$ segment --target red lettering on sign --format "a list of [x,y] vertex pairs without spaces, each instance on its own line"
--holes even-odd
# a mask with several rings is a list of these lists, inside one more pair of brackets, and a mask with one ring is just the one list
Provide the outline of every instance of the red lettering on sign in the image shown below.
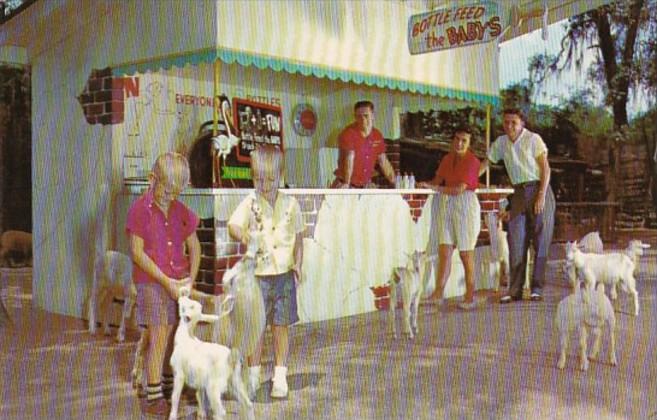
[[139,97],[139,77],[125,77],[123,83],[124,89],[127,98],[132,97]]
[[490,36],[493,37],[497,37],[501,34],[502,30],[502,27],[500,23],[500,19],[499,16],[494,16],[496,17],[491,18],[488,23],[488,26],[490,30]]

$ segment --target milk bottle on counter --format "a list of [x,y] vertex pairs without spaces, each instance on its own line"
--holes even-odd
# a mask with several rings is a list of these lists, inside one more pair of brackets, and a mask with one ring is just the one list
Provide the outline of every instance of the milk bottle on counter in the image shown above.
[[398,171],[395,177],[395,188],[398,189],[402,188],[402,178]]

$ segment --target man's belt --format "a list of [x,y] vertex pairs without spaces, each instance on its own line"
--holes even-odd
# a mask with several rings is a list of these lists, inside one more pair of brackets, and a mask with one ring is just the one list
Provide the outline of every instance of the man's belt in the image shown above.
[[525,182],[512,185],[514,189],[519,189],[523,188],[540,184],[540,181],[529,181]]

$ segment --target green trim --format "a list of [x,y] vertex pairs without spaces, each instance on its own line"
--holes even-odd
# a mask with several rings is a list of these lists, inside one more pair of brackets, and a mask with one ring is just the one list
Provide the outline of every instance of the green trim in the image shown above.
[[249,167],[242,167],[225,166],[222,168],[222,172],[221,179],[251,179],[251,173]]
[[275,57],[270,57],[251,53],[220,48],[216,48],[169,56],[118,66],[112,69],[113,76],[122,76],[175,67],[183,67],[188,64],[197,65],[201,63],[211,63],[218,59],[227,64],[237,63],[245,67],[254,66],[259,69],[270,69],[278,72],[283,71],[292,74],[298,73],[305,76],[311,76],[376,87],[433,96],[438,96],[446,98],[497,106],[501,100],[498,96],[458,90],[422,83],[418,83],[405,80],[303,63]]

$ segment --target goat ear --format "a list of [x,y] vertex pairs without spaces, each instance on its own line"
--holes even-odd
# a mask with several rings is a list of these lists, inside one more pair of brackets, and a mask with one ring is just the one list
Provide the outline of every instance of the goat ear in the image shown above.
[[179,298],[182,297],[189,297],[191,292],[189,287],[188,286],[184,286],[179,289]]
[[212,314],[201,314],[199,318],[200,323],[201,322],[205,322],[210,323],[215,322],[220,319],[220,317],[216,315]]
[[234,307],[234,303],[235,299],[233,294],[227,294],[222,302],[220,306],[218,319],[227,315],[232,312],[232,311]]

